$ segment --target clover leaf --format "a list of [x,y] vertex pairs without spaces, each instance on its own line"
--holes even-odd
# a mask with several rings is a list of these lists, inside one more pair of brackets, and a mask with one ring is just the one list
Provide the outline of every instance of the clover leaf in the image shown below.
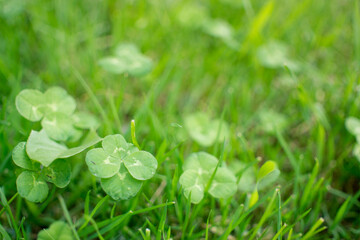
[[100,124],[98,119],[94,116],[93,115],[86,112],[75,112],[72,117],[73,123],[76,128],[86,129],[90,129],[94,130],[98,128]]
[[41,164],[45,166],[49,166],[60,154],[66,150],[67,150],[67,147],[58,143],[54,141],[49,138],[44,130],[43,130],[39,132],[32,130],[26,144],[26,151],[30,159],[40,162]]
[[44,201],[48,194],[49,189],[47,184],[41,175],[38,173],[30,171],[23,171],[18,177],[16,181],[17,189],[18,192],[20,196],[32,202],[40,202]]
[[90,171],[94,176],[102,178],[107,178],[111,177],[116,174],[119,170],[121,162],[121,159],[110,155],[105,152],[104,149],[98,148],[97,148],[90,150],[86,155],[86,162],[88,166]]
[[58,112],[63,113],[69,116],[74,113],[74,112],[76,108],[76,103],[75,101],[63,88],[59,87],[51,87],[45,91],[44,95],[46,103],[45,106],[46,110],[44,111],[49,112]]
[[[203,199],[206,188],[209,182],[211,177],[215,170],[218,164],[218,159],[210,154],[203,152],[199,152],[197,153],[193,153],[188,156],[184,163],[183,168],[184,171],[179,180],[183,188],[185,197],[190,199],[191,202],[197,204]],[[216,198],[227,198],[235,194],[237,188],[236,185],[236,179],[233,173],[224,166],[217,169],[208,191],[210,195]]]
[[221,142],[225,139],[229,137],[229,129],[227,123],[218,119],[214,120],[210,119],[208,115],[199,112],[188,116],[185,119],[185,126],[191,138],[201,145],[207,147],[213,145],[216,141]]
[[79,134],[80,131],[76,129],[73,125],[73,122],[71,118],[67,115],[63,113],[59,112],[57,112],[46,115],[41,122],[41,124],[43,128],[46,132],[49,137],[57,141],[61,141],[65,142],[72,139],[76,141],[79,136],[81,137],[81,133]]
[[125,167],[124,164],[121,164],[118,172],[113,176],[109,178],[102,178],[101,181],[101,185],[104,191],[114,199],[117,200],[121,200],[119,199],[125,200],[130,198],[136,195],[140,189],[142,185],[142,181],[140,181],[132,177]]
[[58,159],[53,162],[47,167],[44,168],[42,173],[47,182],[54,183],[57,187],[62,188],[66,187],[70,182],[71,173],[71,169],[70,165],[66,160],[62,159]]
[[208,179],[208,176],[204,177],[195,170],[186,170],[181,176],[179,181],[184,191],[184,195],[188,198],[190,197],[191,202],[196,204],[200,202],[203,199],[204,195],[205,186]]
[[35,171],[40,170],[40,163],[37,162],[32,160],[27,156],[26,149],[26,142],[21,142],[13,149],[12,156],[13,162],[18,166],[25,169]]
[[131,150],[128,148],[130,147],[122,135],[118,134],[114,135],[109,135],[104,138],[102,142],[102,146],[104,150],[107,154],[112,155],[121,159],[127,156],[127,155],[131,153],[127,151]]
[[38,121],[42,119],[44,115],[43,110],[43,105],[45,101],[45,99],[44,94],[37,90],[27,89],[25,89],[18,94],[16,98],[15,104],[18,111],[22,116],[31,121]]
[[48,229],[44,229],[40,231],[38,235],[37,240],[52,240],[56,239],[67,240],[73,240],[75,239],[72,233],[71,229],[68,224],[62,221],[57,221],[53,223],[52,223]]
[[232,172],[226,168],[222,167],[218,169],[210,186],[209,192],[213,197],[218,198],[228,198],[234,195],[237,189],[236,180],[236,178]]
[[124,44],[119,44],[115,50],[115,56],[105,57],[99,61],[99,65],[109,72],[116,74],[120,74],[127,73],[131,75],[136,77],[143,76],[150,72],[153,66],[152,60],[141,53],[135,45],[126,43]]
[[54,141],[49,138],[44,130],[41,130],[40,132],[32,130],[26,144],[26,151],[29,158],[38,162],[47,167],[57,158],[67,158],[77,154],[81,152],[87,148],[95,144],[101,140],[96,134],[92,139],[80,146],[73,148],[69,149],[65,146],[58,143]]
[[138,151],[129,155],[123,159],[124,164],[127,169],[134,178],[138,180],[145,180],[149,179],[153,177],[156,171],[157,167],[157,161],[153,155],[145,151]]

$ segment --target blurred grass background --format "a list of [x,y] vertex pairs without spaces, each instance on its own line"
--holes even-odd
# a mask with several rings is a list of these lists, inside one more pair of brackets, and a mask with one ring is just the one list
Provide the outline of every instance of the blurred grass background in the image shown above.
[[[77,99],[79,109],[86,109],[101,117],[86,88],[90,88],[100,102],[105,114],[99,134],[123,133],[129,139],[129,122],[134,118],[137,123],[138,140],[143,147],[161,159],[157,178],[149,183],[135,200],[121,202],[117,207],[117,213],[123,213],[133,207],[143,208],[147,204],[144,195],[150,198],[163,182],[165,188],[154,202],[177,201],[176,208],[168,206],[167,223],[174,239],[202,238],[210,209],[212,209],[210,239],[220,237],[234,210],[249,197],[239,190],[229,205],[206,198],[200,212],[191,220],[194,226],[193,233],[184,228],[183,220],[186,203],[176,183],[180,173],[177,167],[189,153],[204,150],[219,156],[222,145],[204,149],[186,137],[184,143],[169,155],[164,154],[179,144],[177,136],[185,114],[202,111],[217,119],[224,113],[224,120],[230,124],[231,137],[225,145],[225,160],[230,163],[234,161],[251,162],[257,159],[277,161],[282,174],[278,181],[283,199],[289,199],[289,203],[282,209],[283,221],[291,223],[307,209],[312,208],[311,212],[294,227],[294,232],[305,233],[322,216],[328,229],[318,234],[316,239],[357,239],[360,235],[360,202],[358,198],[360,173],[360,162],[351,154],[355,139],[345,129],[344,122],[347,116],[360,116],[359,77],[360,51],[360,12],[358,0],[327,1],[296,0],[282,1],[267,0],[219,1],[127,1],[90,1],[0,0],[0,91],[1,95],[0,150],[0,182],[9,198],[16,193],[14,167],[11,162],[11,150],[18,142],[26,139],[31,129],[39,129],[41,125],[28,122],[19,116],[14,105],[15,96],[24,88],[46,89],[55,85],[61,86]],[[99,67],[98,60],[109,55],[117,44],[124,42],[134,43],[154,61],[154,69],[149,75],[139,78],[109,74]],[[93,205],[104,195],[88,172],[81,170],[85,167],[82,156],[74,157],[73,181],[66,189],[56,191],[66,196],[68,209],[75,219],[82,214],[84,199],[88,190],[92,190]],[[25,225],[30,237],[62,215],[56,197],[52,196],[44,208],[18,199],[14,208],[17,220],[26,215]],[[153,224],[155,232],[161,221],[161,213],[149,213],[132,219],[114,229],[107,238],[115,237],[120,231],[124,238],[140,238],[138,228]],[[268,133],[261,128],[264,124],[260,114],[269,111],[277,112],[286,119],[286,126],[281,136]],[[263,203],[247,221],[232,233],[234,239],[247,238],[247,234],[257,223],[267,203]],[[320,182],[309,198],[303,200],[302,196],[315,166],[315,158],[320,163],[314,184]],[[270,239],[276,232],[276,219],[269,218],[261,229],[264,239]],[[113,202],[108,200],[97,217],[103,221],[111,210]],[[212,30],[217,20],[229,24],[219,30]],[[296,170],[290,163],[286,145],[296,160]],[[344,213],[339,214],[339,209],[347,198],[351,199]],[[288,68],[276,62],[275,58],[288,61]],[[261,49],[270,48],[268,56],[261,56]],[[223,37],[224,32],[231,31],[231,39]],[[296,185],[294,180],[297,170],[300,175]],[[0,216],[1,223],[7,225],[5,216]],[[86,86],[80,81],[81,77],[86,81]],[[218,221],[219,215],[226,219]],[[267,190],[259,195],[266,196]]]

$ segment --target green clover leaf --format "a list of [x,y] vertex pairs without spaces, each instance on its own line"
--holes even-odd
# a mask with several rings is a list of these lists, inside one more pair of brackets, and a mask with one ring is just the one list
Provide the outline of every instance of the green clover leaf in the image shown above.
[[121,159],[125,158],[128,154],[130,154],[129,150],[129,146],[128,144],[122,135],[118,134],[114,135],[110,135],[105,137],[102,142],[102,146],[105,152],[108,154]]
[[[236,181],[236,177],[234,175],[231,171],[224,167],[221,167],[217,169],[217,170],[213,180],[209,189],[209,192],[213,197],[218,198],[228,198],[234,195],[237,189]],[[212,173],[215,169],[211,171]]]
[[26,89],[22,91],[16,96],[15,104],[18,111],[23,117],[33,122],[38,121],[42,119],[44,115],[42,107],[45,102],[45,98],[43,94],[39,90]]
[[49,113],[52,112],[57,112],[65,114],[69,116],[73,114],[76,108],[76,103],[75,101],[63,88],[59,87],[54,87],[47,89],[44,94],[45,100],[45,111]]
[[63,113],[59,112],[54,112],[56,113],[51,113],[45,116],[41,122],[42,127],[50,138],[57,141],[61,141],[65,142],[71,140],[77,140],[77,138],[81,137],[81,132],[78,130],[74,128],[72,119],[67,115]]
[[113,176],[109,178],[102,178],[101,181],[101,185],[104,191],[114,199],[117,200],[121,200],[119,199],[125,200],[135,196],[138,192],[140,189],[142,185],[142,181],[137,180],[130,175],[130,174],[125,167],[124,164],[121,164],[118,172]]
[[26,151],[29,158],[35,161],[39,162],[43,165],[47,167],[56,159],[61,158],[67,158],[77,154],[81,152],[87,148],[95,144],[101,140],[94,132],[89,140],[80,146],[69,149],[65,146],[58,143],[54,141],[49,138],[44,130],[41,130],[40,132],[32,130],[26,144]]
[[37,162],[30,159],[27,154],[26,151],[26,142],[20,142],[20,143],[16,145],[17,146],[13,149],[12,156],[13,162],[18,166],[25,169],[29,170],[36,171],[40,170],[40,163]]
[[123,159],[124,164],[127,169],[134,178],[138,180],[145,180],[149,179],[153,177],[156,171],[157,167],[157,161],[153,155],[147,152],[143,151],[139,151],[132,153]]
[[48,194],[49,189],[47,184],[41,175],[38,173],[30,171],[23,171],[18,177],[16,181],[17,189],[18,192],[20,196],[32,202],[40,202],[44,201]]
[[91,114],[84,112],[77,112],[72,115],[72,117],[73,123],[76,128],[85,129],[89,129],[96,130],[100,125],[99,121],[96,117]]
[[55,184],[57,187],[62,188],[66,187],[70,182],[71,174],[71,167],[69,163],[66,160],[62,159],[57,159],[48,166],[43,169],[42,174],[43,175],[45,180],[48,182]]
[[113,176],[114,175],[119,171],[121,160],[120,158],[114,157],[108,154],[101,148],[96,148],[91,150],[86,154],[86,158],[85,160],[88,166],[90,171],[94,176],[102,178],[108,178]]
[[43,130],[39,132],[32,130],[26,144],[26,151],[30,159],[40,162],[41,164],[45,166],[49,166],[55,159],[57,159],[60,154],[67,150],[67,147],[58,143],[54,141],[49,138],[44,130]]
[[181,176],[179,181],[182,186],[184,191],[184,195],[188,198],[191,197],[191,202],[196,204],[200,202],[203,199],[206,181],[211,176],[206,176],[205,178],[195,170],[186,170]]

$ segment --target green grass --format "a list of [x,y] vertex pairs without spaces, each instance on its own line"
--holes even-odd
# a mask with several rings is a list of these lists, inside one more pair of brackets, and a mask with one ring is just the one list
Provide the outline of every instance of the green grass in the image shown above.
[[[351,153],[356,140],[345,128],[345,119],[350,116],[360,117],[360,0],[330,1],[326,0],[252,1],[149,1],[88,1],[0,0],[0,186],[0,235],[5,239],[35,239],[38,232],[58,220],[67,222],[76,239],[331,239],[360,239],[360,187],[360,163]],[[99,182],[87,169],[84,152],[71,158],[72,172],[71,182],[65,189],[51,188],[47,199],[39,204],[28,202],[17,194],[15,180],[19,173],[11,159],[12,149],[21,141],[26,141],[31,129],[40,130],[40,124],[27,121],[18,114],[15,107],[15,97],[22,89],[31,88],[43,91],[53,86],[61,86],[77,100],[79,110],[88,110],[101,119],[100,136],[121,133],[130,142],[135,135],[131,131],[131,119],[136,121],[136,138],[140,147],[156,156],[159,166],[155,177],[145,182],[139,194],[127,201],[114,201],[103,192]],[[275,160],[281,172],[277,182],[259,191],[259,201],[249,208],[250,192],[238,190],[231,199],[214,199],[208,193],[198,205],[191,204],[184,196],[179,182],[184,160],[191,152],[206,151],[230,165],[239,161],[256,170],[267,160]],[[154,61],[154,69],[147,76],[138,78],[107,73],[98,64],[98,60],[111,54],[115,46],[123,42],[134,43]],[[204,148],[187,137],[180,139],[185,116],[197,112],[205,112],[214,118],[223,118],[230,125],[230,137],[225,142]],[[233,39],[222,39],[210,35],[196,22],[185,24],[183,15],[198,7],[210,19],[224,19],[234,30]],[[298,70],[289,66],[266,67],[258,54],[260,48],[275,40],[288,47],[288,58],[298,64]],[[286,124],[282,131],[270,132],[264,130],[261,115],[270,110],[279,113],[285,118]]]

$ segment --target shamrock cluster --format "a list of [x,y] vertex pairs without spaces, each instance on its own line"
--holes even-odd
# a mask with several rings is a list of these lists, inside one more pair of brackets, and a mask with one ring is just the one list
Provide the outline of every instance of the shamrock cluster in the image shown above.
[[[14,149],[12,155],[14,164],[21,168],[21,172],[18,176],[16,181],[18,193],[23,197],[32,202],[43,202],[48,195],[49,189],[47,182],[52,183],[57,187],[61,188],[65,187],[69,184],[71,176],[71,165],[66,159],[81,152],[87,148],[95,144],[101,140],[94,130],[99,126],[97,119],[93,116],[87,113],[81,112],[75,112],[76,106],[75,100],[63,89],[59,87],[54,87],[49,89],[44,93],[37,90],[27,89],[20,92],[16,98],[16,107],[18,111],[22,116],[31,121],[41,121],[42,130],[38,131],[32,130],[26,142],[20,142]],[[65,145],[69,142],[80,142],[76,147],[69,148]],[[87,134],[82,137],[86,129]]]

